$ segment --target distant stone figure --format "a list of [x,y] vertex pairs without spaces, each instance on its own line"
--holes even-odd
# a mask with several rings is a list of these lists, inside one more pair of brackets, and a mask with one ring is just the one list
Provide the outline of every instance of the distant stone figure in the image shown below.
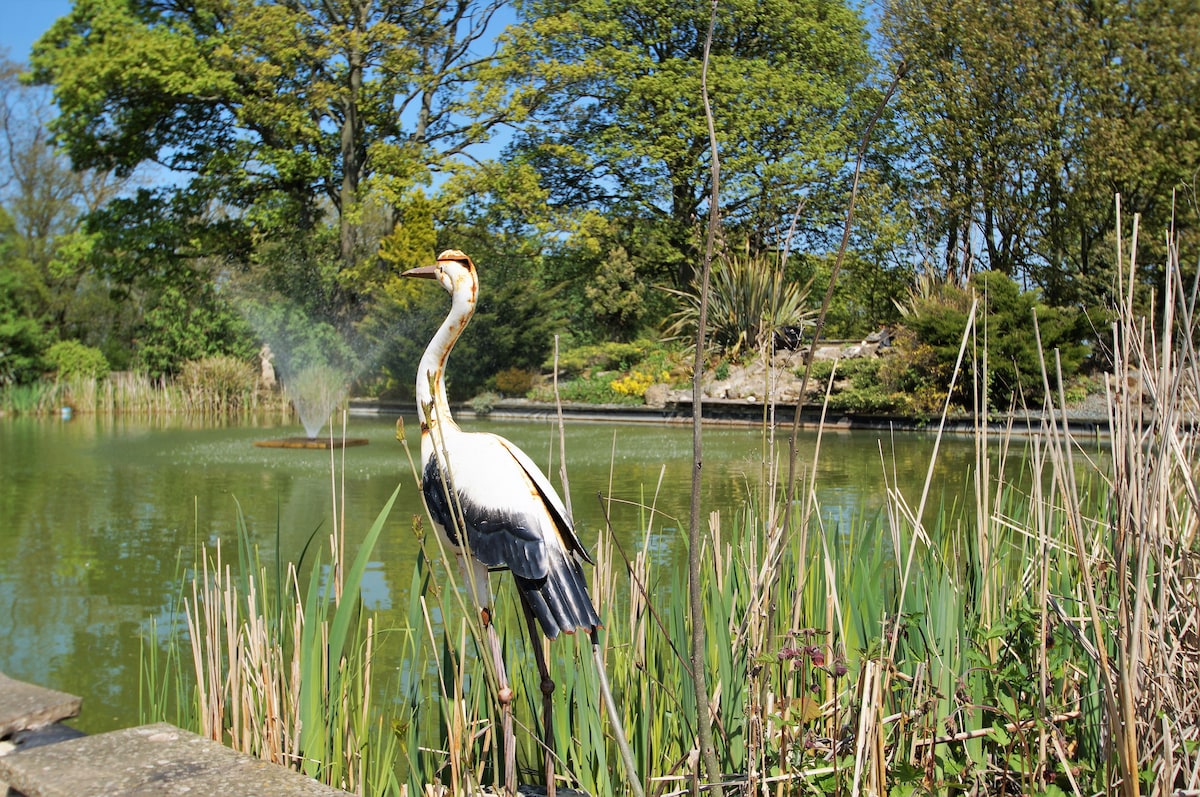
[[270,390],[274,389],[277,383],[275,371],[272,361],[273,354],[269,345],[264,343],[260,350],[259,355],[261,366],[261,382],[263,387]]

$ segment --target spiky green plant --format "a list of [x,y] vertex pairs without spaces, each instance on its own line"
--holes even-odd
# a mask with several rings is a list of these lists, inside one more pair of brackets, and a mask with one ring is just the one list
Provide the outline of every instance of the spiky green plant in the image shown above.
[[[786,279],[781,268],[769,257],[727,256],[713,266],[707,322],[708,338],[714,348],[735,356],[746,350],[755,351],[769,344],[776,330],[807,325],[815,314],[807,305],[809,286]],[[663,288],[680,299],[680,308],[667,319],[663,334],[669,339],[694,339],[700,306],[699,288],[694,285],[691,291]]]

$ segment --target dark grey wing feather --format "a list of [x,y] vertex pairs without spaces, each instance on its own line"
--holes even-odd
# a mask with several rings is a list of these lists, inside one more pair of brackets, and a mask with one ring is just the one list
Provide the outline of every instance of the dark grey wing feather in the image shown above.
[[[518,512],[483,506],[473,502],[463,491],[443,484],[442,471],[435,455],[427,461],[422,480],[422,490],[432,519],[444,528],[453,545],[461,546],[457,533],[456,510],[460,506],[471,555],[489,567],[507,567],[512,571],[523,598],[529,605],[547,637],[554,639],[562,632],[572,633],[578,628],[589,630],[601,624],[587,590],[586,582],[580,565],[561,548],[548,545],[533,528],[536,521]],[[456,491],[458,507],[454,506],[447,496],[446,486]],[[566,518],[557,515],[548,504],[553,521],[561,524]]]
[[[488,567],[507,567],[517,574],[527,578],[544,578],[546,574],[544,543],[538,534],[530,528],[529,520],[518,513],[478,505],[452,485],[444,484],[438,458],[429,457],[422,480],[422,490],[432,518],[443,528],[454,545],[461,547],[462,543],[458,536],[457,510],[461,507],[462,521],[472,555]],[[457,502],[450,502],[446,487],[455,490]]]

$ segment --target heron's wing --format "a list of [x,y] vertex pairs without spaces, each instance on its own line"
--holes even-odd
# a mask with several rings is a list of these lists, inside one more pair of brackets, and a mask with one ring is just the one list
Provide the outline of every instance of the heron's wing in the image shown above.
[[[446,483],[437,456],[427,459],[422,481],[422,489],[433,520],[444,529],[452,544],[462,547],[458,528],[464,526],[467,545],[472,556],[489,567],[507,567],[520,576],[532,579],[544,578],[547,571],[547,553],[542,528],[550,523],[543,508],[539,514],[540,501],[535,501],[535,492],[520,469],[509,459],[511,467],[506,475],[502,462],[488,464],[489,480],[483,483],[477,478],[478,468],[471,465],[452,465],[452,474]],[[449,501],[444,485],[452,489],[456,501]],[[519,477],[514,487],[513,472]],[[496,500],[497,496],[504,496],[506,500]]]
[[[472,555],[490,567],[507,567],[520,576],[538,580],[546,576],[551,548],[565,553],[578,543],[568,524],[564,527],[566,513],[556,494],[545,495],[550,484],[533,468],[543,484],[538,484],[525,465],[533,465],[523,454],[524,464],[515,454],[519,449],[493,434],[458,433],[445,436],[440,447],[429,449],[422,478],[422,490],[432,517],[446,532],[453,545],[460,546],[457,518],[461,509],[461,520]],[[449,478],[443,478],[442,457],[449,463]],[[455,501],[450,501],[445,486],[452,488]]]
[[489,567],[505,566],[512,571],[519,590],[550,639],[562,631],[594,628],[601,623],[589,596],[575,551],[586,557],[570,525],[564,505],[545,477],[517,447],[495,435],[458,432],[444,436],[438,449],[423,444],[422,490],[431,515],[455,547],[468,548],[473,559]]
[[492,435],[512,456],[519,464],[537,489],[556,524],[564,545],[569,551],[576,552],[588,563],[594,563],[589,554],[578,538],[574,531],[573,523],[562,500],[549,480],[529,457],[518,447],[503,437]]

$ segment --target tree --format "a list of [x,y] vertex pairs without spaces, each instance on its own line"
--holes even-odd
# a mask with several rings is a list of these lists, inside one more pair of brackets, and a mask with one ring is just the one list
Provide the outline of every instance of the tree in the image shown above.
[[1072,172],[1063,175],[1054,206],[1063,208],[1043,242],[1049,273],[1042,281],[1055,294],[1065,274],[1068,290],[1085,300],[1108,295],[1116,265],[1113,237],[1117,232],[1114,196],[1120,194],[1126,220],[1139,213],[1144,232],[1140,249],[1141,278],[1161,296],[1166,261],[1163,232],[1173,226],[1183,247],[1179,263],[1195,264],[1200,253],[1193,233],[1197,229],[1196,176],[1200,166],[1200,75],[1194,66],[1200,61],[1200,5],[1169,0],[1129,0],[1104,3],[1079,2],[1075,14],[1084,30],[1076,57],[1082,62],[1077,91],[1084,123],[1071,150],[1079,159]]
[[958,0],[942,0],[930,3],[893,3],[888,6],[884,26],[897,58],[904,58],[913,66],[901,97],[913,127],[914,154],[925,175],[924,194],[941,241],[942,265],[951,278],[965,280],[977,269],[989,268],[1013,276],[1028,267],[1035,253],[1034,235],[1040,218],[1045,177],[1058,167],[1064,132],[1058,104],[1064,96],[1060,65],[1066,25],[1058,15],[1048,15],[1050,0],[1027,0],[970,9]]
[[[475,51],[500,4],[499,0],[437,0],[433,2],[196,0],[174,4],[137,0],[81,0],[35,44],[32,60],[35,79],[52,86],[60,112],[52,128],[77,168],[113,169],[124,175],[145,162],[167,167],[178,187],[162,187],[108,209],[100,228],[145,240],[167,240],[181,228],[220,231],[216,235],[189,235],[185,258],[165,258],[153,265],[169,279],[192,258],[219,255],[245,266],[250,248],[265,240],[296,242],[296,236],[318,229],[327,210],[336,216],[335,270],[353,269],[359,259],[374,252],[378,240],[362,240],[362,202],[371,190],[395,199],[486,137],[489,129],[507,118],[505,109],[469,91],[479,57]],[[344,328],[353,322],[362,287],[343,280],[325,311]]]
[[913,67],[902,93],[919,196],[935,229],[935,247],[945,272],[964,281],[976,270],[995,270],[1042,288],[1051,303],[1092,303],[1104,297],[1112,284],[1113,195],[1121,193],[1126,212],[1143,214],[1143,228],[1162,231],[1171,221],[1173,188],[1189,185],[1200,162],[1200,118],[1195,110],[1200,80],[1193,67],[1200,55],[1200,7],[1163,0],[1092,3],[1028,0],[982,5],[954,0],[921,3],[893,2],[887,6],[882,29],[894,57],[906,59]]
[[[682,287],[689,284],[695,259],[694,235],[709,194],[710,165],[706,123],[698,103],[709,2],[664,3],[653,0],[523,0],[516,5],[521,23],[505,32],[503,69],[518,102],[530,107],[513,152],[539,170],[554,205],[649,221],[664,228],[682,257],[674,280]],[[760,248],[779,246],[789,213],[799,196],[839,177],[858,131],[865,81],[871,67],[863,18],[843,3],[814,0],[733,1],[720,3],[710,66],[710,90],[722,153],[723,215],[743,239]],[[809,229],[820,229],[830,208],[810,208]]]
[[31,381],[41,372],[40,354],[49,342],[43,318],[32,315],[29,310],[36,300],[31,296],[29,274],[31,270],[28,261],[15,253],[17,238],[11,216],[0,206],[0,386]]
[[256,348],[246,319],[222,296],[209,285],[188,292],[176,286],[167,286],[155,299],[138,326],[137,366],[153,377],[170,377],[179,373],[185,362],[218,355],[230,354],[247,361]]
[[82,217],[117,195],[127,184],[107,173],[74,171],[65,157],[53,146],[48,125],[54,114],[46,90],[21,84],[19,64],[0,59],[0,199],[9,214],[10,268],[19,260],[25,300],[19,312],[43,325],[50,338],[78,339],[93,345],[104,345],[120,362],[119,345],[109,333],[124,325],[124,308],[110,298],[108,287],[94,277],[89,261],[95,238],[83,229]]

